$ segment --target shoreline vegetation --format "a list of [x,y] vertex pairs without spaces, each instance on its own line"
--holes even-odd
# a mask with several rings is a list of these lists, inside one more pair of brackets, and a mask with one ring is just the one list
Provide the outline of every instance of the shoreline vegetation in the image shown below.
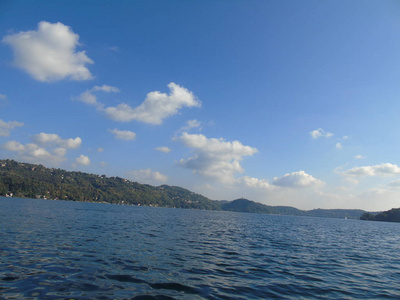
[[367,212],[363,214],[360,218],[360,220],[373,221],[395,222],[400,222],[400,208],[393,208],[393,209],[379,213],[375,214]]
[[302,210],[288,206],[272,206],[266,205],[242,198],[231,201],[221,200],[212,200],[202,195],[177,186],[162,185],[158,187],[139,183],[119,177],[110,177],[80,172],[52,168],[48,168],[42,165],[18,162],[7,159],[0,161],[0,196],[9,197],[45,199],[90,202],[98,202],[114,204],[161,207],[214,210],[268,214],[305,216],[368,220],[385,221],[385,216],[390,216],[390,220],[397,216],[396,222],[400,222],[400,209],[393,209],[394,213],[382,212],[384,213],[368,212],[358,209],[324,209]]

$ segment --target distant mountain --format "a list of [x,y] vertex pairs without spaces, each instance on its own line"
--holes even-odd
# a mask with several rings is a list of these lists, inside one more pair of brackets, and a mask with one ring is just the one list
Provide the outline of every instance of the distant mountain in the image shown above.
[[0,160],[0,196],[9,196],[25,198],[34,198],[93,202],[104,202],[118,204],[138,205],[196,209],[221,210],[239,212],[286,215],[358,219],[366,211],[360,210],[328,209],[317,209],[306,211],[287,206],[270,206],[255,202],[244,198],[231,201],[222,200],[218,201],[209,199],[201,195],[180,187],[165,185],[157,187],[132,181],[118,177],[109,177],[79,172],[73,172],[26,163],[22,163],[11,160]]
[[262,204],[245,199],[239,199],[232,201],[221,205],[222,210],[238,212],[259,213],[263,213],[267,214],[271,213],[270,207]]
[[221,205],[222,210],[239,212],[260,213],[270,214],[285,215],[304,216],[319,217],[338,218],[359,219],[361,215],[366,212],[364,210],[350,209],[315,209],[307,211],[298,209],[293,207],[285,206],[270,206],[259,203],[246,199],[242,198],[225,203]]
[[306,216],[319,217],[338,218],[359,219],[361,215],[366,212],[364,210],[354,209],[315,209],[307,211],[306,212]]

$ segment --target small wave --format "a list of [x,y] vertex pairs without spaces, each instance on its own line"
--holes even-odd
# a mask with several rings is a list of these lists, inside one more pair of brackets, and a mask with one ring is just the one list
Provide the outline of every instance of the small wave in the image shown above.
[[157,289],[165,289],[185,292],[187,293],[191,293],[193,294],[198,293],[197,289],[178,283],[170,282],[172,283],[159,283],[149,284],[152,288]]
[[130,299],[135,300],[174,300],[175,298],[167,296],[161,295],[154,295],[156,296],[148,295],[139,295],[132,298]]
[[14,281],[19,279],[19,277],[11,276],[5,276],[7,277],[3,277],[2,280],[5,281]]
[[130,275],[107,275],[105,276],[109,279],[115,280],[120,282],[124,282],[141,283],[147,283],[146,281],[135,278]]

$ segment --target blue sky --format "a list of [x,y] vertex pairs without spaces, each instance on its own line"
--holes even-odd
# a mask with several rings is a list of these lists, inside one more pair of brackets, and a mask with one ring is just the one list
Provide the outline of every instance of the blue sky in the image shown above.
[[0,158],[43,164],[47,166],[120,177],[154,185],[178,185],[216,200],[231,200],[242,197],[271,205],[290,205],[301,209],[324,208],[359,208],[369,210],[384,210],[400,206],[399,121],[400,101],[400,5],[398,1],[372,0],[328,1],[149,1],[0,1]]

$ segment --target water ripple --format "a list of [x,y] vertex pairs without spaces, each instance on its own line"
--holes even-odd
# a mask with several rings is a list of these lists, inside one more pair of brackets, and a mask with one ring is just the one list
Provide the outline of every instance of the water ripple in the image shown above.
[[355,299],[359,298],[382,299],[400,299],[400,255],[398,251],[400,244],[397,233],[399,224],[343,220],[184,210],[120,206],[114,205],[0,198],[2,210],[0,217],[0,299],[205,299]]

